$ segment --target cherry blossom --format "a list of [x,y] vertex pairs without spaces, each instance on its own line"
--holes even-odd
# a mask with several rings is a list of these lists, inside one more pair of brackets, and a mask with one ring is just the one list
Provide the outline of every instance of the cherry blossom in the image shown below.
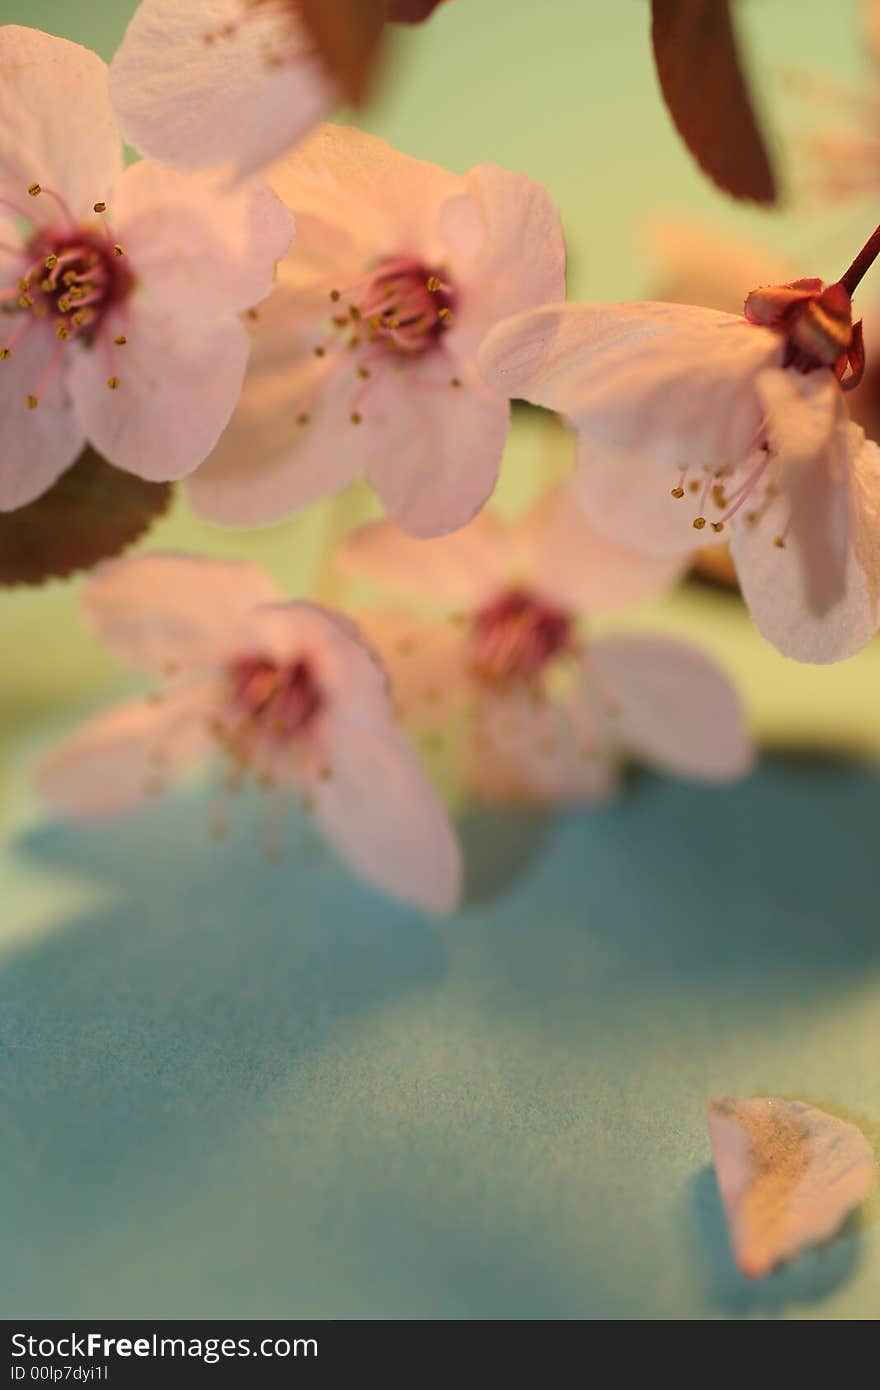
[[113,464],[149,480],[169,481],[196,469],[213,446],[237,403],[250,344],[237,315],[270,292],[276,261],[288,247],[292,231],[291,216],[268,187],[256,183],[243,192],[223,192],[213,175],[184,176],[144,162],[123,171],[121,145],[110,105],[106,66],[95,54],[71,42],[18,26],[0,27],[0,350],[0,405],[4,423],[0,478],[0,511],[21,507],[47,490],[89,441]]
[[708,1128],[719,1189],[735,1257],[742,1272],[750,1278],[764,1278],[781,1262],[794,1258],[810,1246],[834,1237],[849,1213],[870,1195],[876,1184],[876,1163],[870,1144],[858,1128],[805,1103],[769,1097],[738,1099],[725,1097],[708,1104]]
[[234,525],[268,522],[346,486],[363,470],[397,524],[416,536],[435,536],[461,526],[480,509],[494,486],[509,423],[509,403],[483,383],[474,360],[488,329],[506,315],[564,292],[564,245],[557,210],[541,186],[491,165],[479,165],[463,177],[397,152],[383,141],[350,128],[324,126],[273,172],[273,184],[297,216],[297,249],[279,267],[279,288],[256,319],[253,356],[240,407],[210,460],[189,488],[194,508],[209,519]]
[[362,616],[363,625],[389,661],[402,717],[421,730],[462,729],[464,781],[482,798],[547,804],[604,799],[616,789],[618,754],[631,754],[671,773],[710,782],[733,779],[748,769],[751,753],[737,696],[721,671],[689,645],[651,633],[589,637],[582,612],[610,611],[657,592],[681,573],[680,560],[635,553],[606,540],[592,531],[568,488],[555,490],[511,526],[486,513],[450,537],[415,542],[384,521],[365,526],[348,541],[343,556],[347,570],[395,590],[413,610],[381,610]]
[[385,671],[347,618],[308,602],[284,602],[269,576],[250,564],[156,553],[112,561],[95,569],[84,590],[84,608],[98,634],[121,661],[160,682],[150,695],[125,702],[93,718],[46,757],[37,773],[38,790],[60,816],[72,819],[109,819],[150,801],[190,768],[211,760],[221,763],[223,778],[214,821],[215,833],[225,833],[232,796],[250,778],[264,789],[267,800],[267,848],[273,856],[280,852],[281,813],[287,797],[298,796],[328,841],[361,877],[399,898],[434,912],[450,912],[458,900],[461,876],[459,851],[450,823],[414,754],[395,726]]
[[330,111],[338,99],[335,88],[323,70],[292,0],[141,0],[111,65],[111,93],[124,135],[139,151],[172,167],[185,170],[234,165],[241,174],[251,174],[277,159]]
[[520,314],[491,332],[481,352],[481,368],[492,386],[562,412],[579,432],[577,489],[593,523],[612,538],[654,553],[681,553],[707,541],[729,539],[743,593],[763,634],[785,654],[814,663],[839,660],[859,650],[877,629],[880,588],[880,451],[849,418],[842,388],[858,385],[864,366],[861,326],[851,322],[851,296],[880,244],[876,233],[839,282],[827,286],[819,279],[802,279],[749,292],[742,315],[662,302],[550,305]]

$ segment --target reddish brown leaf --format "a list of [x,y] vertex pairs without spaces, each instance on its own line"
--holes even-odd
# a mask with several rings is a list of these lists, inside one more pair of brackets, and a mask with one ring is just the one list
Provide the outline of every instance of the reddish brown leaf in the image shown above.
[[678,131],[704,172],[719,186],[736,197],[770,205],[777,200],[776,181],[760,128],[757,123],[739,57],[730,11],[730,0],[652,0],[652,35],[655,61],[663,95]]
[[345,98],[359,104],[366,95],[374,68],[386,15],[385,0],[299,0],[300,12],[326,68],[338,84]]
[[413,24],[420,23],[427,19],[443,0],[386,0],[387,12],[388,19],[395,22]]
[[28,505],[12,512],[0,513],[0,586],[35,585],[51,578],[63,578],[117,554],[138,539],[167,508],[173,491],[169,484],[149,483],[116,469],[87,446],[77,461],[47,493]]

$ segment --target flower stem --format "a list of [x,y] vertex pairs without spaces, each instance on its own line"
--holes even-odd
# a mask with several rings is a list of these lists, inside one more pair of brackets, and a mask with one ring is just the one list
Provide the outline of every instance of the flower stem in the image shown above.
[[879,225],[839,281],[852,297],[862,278],[880,253],[880,227]]

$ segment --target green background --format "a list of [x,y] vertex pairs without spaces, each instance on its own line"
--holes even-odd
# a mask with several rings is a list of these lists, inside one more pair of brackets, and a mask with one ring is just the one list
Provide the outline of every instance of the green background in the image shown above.
[[[773,753],[743,786],[712,792],[641,777],[618,808],[553,817],[461,811],[471,881],[468,905],[454,921],[432,924],[354,884],[292,816],[285,864],[263,863],[257,802],[244,801],[234,836],[220,851],[207,837],[210,795],[194,789],[144,815],[105,829],[49,826],[27,792],[30,761],[50,740],[120,688],[122,676],[79,624],[75,583],[0,594],[0,814],[0,1083],[3,1109],[0,1310],[8,1316],[710,1317],[752,1315],[871,1317],[880,1313],[880,1242],[875,1199],[835,1242],[757,1287],[740,1280],[728,1256],[705,1140],[704,1101],[715,1092],[795,1094],[857,1119],[880,1140],[880,935],[876,905],[880,658],[878,643],[840,667],[811,670],[783,660],[758,637],[736,600],[691,586],[626,619],[698,638],[740,681],[756,729]],[[702,179],[677,141],[659,99],[649,57],[647,0],[454,0],[427,26],[401,38],[367,125],[408,151],[459,168],[491,159],[546,182],[566,217],[574,295],[620,297],[649,293],[657,275],[643,251],[646,223],[659,213],[693,216],[728,234],[740,232],[828,278],[841,269],[878,219],[870,200],[831,211],[763,213],[734,206]],[[737,9],[764,108],[790,172],[799,132],[825,114],[791,93],[791,73],[818,70],[855,86],[874,80],[857,22],[860,5],[828,0],[742,0]],[[327,556],[334,539],[371,509],[365,492],[359,489],[284,526],[240,536],[194,521],[181,503],[146,543],[260,558],[291,592],[345,597]],[[498,505],[513,510],[570,463],[568,439],[536,417],[519,418],[506,457]],[[111,54],[133,5],[0,0],[0,20],[38,25]]]

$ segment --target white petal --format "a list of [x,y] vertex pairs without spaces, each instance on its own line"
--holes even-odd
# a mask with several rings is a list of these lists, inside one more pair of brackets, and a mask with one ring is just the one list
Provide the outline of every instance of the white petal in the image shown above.
[[425,540],[413,538],[388,521],[371,523],[360,528],[345,541],[339,558],[349,572],[375,581],[395,593],[430,604],[446,604],[472,610],[493,596],[509,579],[511,554],[505,528],[499,520],[484,511],[466,526],[448,536]]

